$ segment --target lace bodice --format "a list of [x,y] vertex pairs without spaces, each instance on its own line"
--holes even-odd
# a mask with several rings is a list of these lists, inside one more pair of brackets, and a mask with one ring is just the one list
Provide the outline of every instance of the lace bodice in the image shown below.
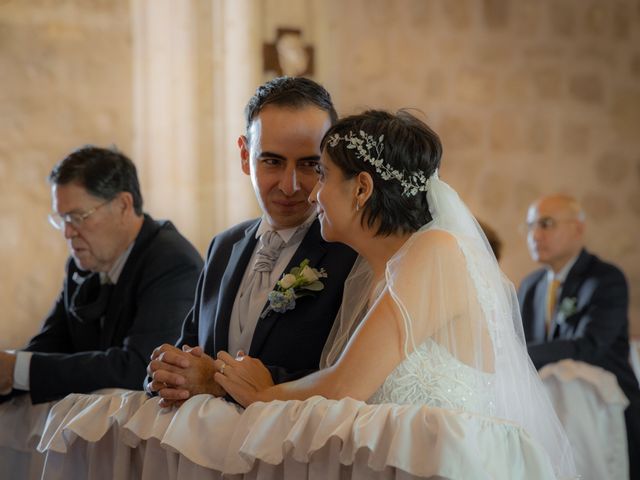
[[371,404],[386,403],[411,404],[424,404],[429,406],[463,410],[488,415],[493,415],[492,381],[493,375],[471,368],[450,355],[447,350],[429,338],[414,350],[408,357],[395,368],[382,385],[367,402]]

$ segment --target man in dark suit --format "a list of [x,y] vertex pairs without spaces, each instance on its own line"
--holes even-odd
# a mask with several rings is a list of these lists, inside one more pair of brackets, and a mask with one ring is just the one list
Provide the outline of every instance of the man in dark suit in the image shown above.
[[585,216],[578,202],[570,196],[552,195],[543,198],[531,205],[527,214],[528,244],[532,258],[546,267],[534,272],[524,279],[518,293],[528,350],[533,362],[538,369],[549,363],[569,358],[598,366],[615,374],[621,388],[631,403],[625,412],[629,444],[631,478],[639,478],[640,472],[635,453],[640,447],[640,394],[637,381],[629,361],[628,310],[629,295],[626,279],[618,268],[589,253],[584,247]]
[[0,352],[0,391],[6,395],[28,391],[34,403],[58,399],[70,393],[83,393],[106,387],[140,389],[149,355],[159,342],[176,340],[180,332],[181,321],[191,305],[197,279],[203,264],[199,253],[168,221],[158,222],[142,212],[142,199],[135,167],[127,157],[116,151],[89,146],[73,152],[54,167],[49,178],[52,187],[53,213],[49,218],[52,225],[63,232],[70,251],[63,288],[41,330],[24,349],[15,353]]
[[[160,395],[162,405],[173,405],[201,392],[219,396],[225,393],[214,379],[214,373],[225,366],[215,356],[218,351],[243,352],[261,360],[268,368],[275,383],[298,378],[318,368],[320,355],[342,300],[343,285],[356,257],[356,253],[344,245],[327,243],[322,238],[314,209],[308,198],[316,183],[321,139],[337,116],[327,90],[309,79],[280,77],[258,88],[245,109],[246,133],[238,139],[242,169],[251,179],[263,217],[240,224],[214,237],[208,252],[205,269],[200,277],[193,309],[185,320],[181,338],[176,347],[164,345],[156,350],[147,369],[151,380],[147,389]],[[326,270],[327,277],[320,279],[325,289],[295,300],[295,308],[279,313],[269,306],[268,296],[280,278],[304,261],[308,259],[310,267]]]

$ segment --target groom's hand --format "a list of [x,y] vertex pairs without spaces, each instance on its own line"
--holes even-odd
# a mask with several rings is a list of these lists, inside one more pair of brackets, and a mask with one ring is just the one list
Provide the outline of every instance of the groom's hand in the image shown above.
[[201,347],[190,347],[186,344],[182,350],[189,355],[190,367],[183,370],[186,382],[182,387],[189,390],[191,395],[204,394],[209,394],[215,396],[224,396],[226,393],[214,378],[215,373],[221,368],[222,362],[204,353]]
[[200,347],[193,348],[184,346],[182,351],[173,346],[165,344],[154,350],[147,370],[152,380],[149,384],[149,390],[156,392],[161,397],[160,406],[165,407],[174,406],[178,407],[187,399],[194,395],[205,393],[216,396],[221,396],[225,394],[224,390],[220,387],[214,379],[214,374],[219,368],[218,361],[203,353]]

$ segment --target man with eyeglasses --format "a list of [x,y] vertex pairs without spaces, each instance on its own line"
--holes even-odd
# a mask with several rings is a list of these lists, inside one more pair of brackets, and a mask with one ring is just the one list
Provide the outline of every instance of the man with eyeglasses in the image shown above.
[[155,346],[163,342],[174,342],[179,335],[182,321],[191,306],[196,284],[203,263],[198,251],[167,221],[157,221],[143,213],[140,189],[135,166],[125,155],[113,150],[87,146],[71,153],[52,169],[50,176],[53,212],[49,217],[50,224],[64,234],[70,252],[63,289],[39,332],[25,348],[15,353],[0,351],[0,389],[0,402],[17,393],[29,392],[33,403],[55,400],[71,393],[84,393],[107,387],[140,389],[149,356]]
[[[529,354],[537,369],[547,364],[569,358],[598,366],[615,374],[621,388],[631,403],[625,413],[630,453],[640,450],[640,393],[637,381],[629,361],[628,306],[629,300],[628,287],[624,274],[614,265],[604,262],[584,249],[585,216],[580,204],[571,196],[556,194],[541,198],[530,206],[527,215],[528,246],[533,259],[545,267],[532,273],[522,281],[518,294]],[[637,455],[630,455],[631,478],[640,478]]]

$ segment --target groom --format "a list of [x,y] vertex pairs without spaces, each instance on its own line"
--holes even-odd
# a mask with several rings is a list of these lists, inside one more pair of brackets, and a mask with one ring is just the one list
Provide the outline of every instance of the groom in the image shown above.
[[[329,93],[310,79],[279,77],[259,87],[245,108],[246,134],[238,139],[242,171],[250,177],[263,218],[246,221],[216,236],[209,247],[205,268],[199,279],[194,305],[184,322],[181,337],[175,347],[165,344],[155,349],[148,367],[147,391],[162,396],[161,405],[167,406],[179,403],[196,394],[205,393],[220,396],[226,393],[213,379],[221,363],[213,358],[220,349],[234,353],[241,351],[261,360],[268,368],[275,383],[296,379],[318,369],[320,355],[342,300],[343,285],[356,257],[356,253],[344,245],[327,243],[322,239],[314,208],[307,200],[318,179],[316,169],[320,156],[320,141],[329,127],[337,118]],[[306,259],[312,268],[326,270],[327,277],[319,279],[325,287],[312,295],[296,299],[294,308],[281,313],[269,307],[268,296],[279,279]]]

